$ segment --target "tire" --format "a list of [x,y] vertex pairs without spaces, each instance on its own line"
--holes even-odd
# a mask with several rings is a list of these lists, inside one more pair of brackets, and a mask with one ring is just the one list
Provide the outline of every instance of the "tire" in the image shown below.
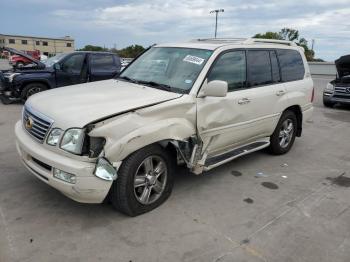
[[[131,216],[136,216],[153,210],[167,200],[171,193],[173,186],[173,177],[174,163],[169,152],[160,146],[155,144],[154,144],[139,150],[132,154],[124,160],[118,172],[118,177],[111,187],[110,197],[112,204],[116,209],[125,214]],[[165,167],[155,182],[153,181],[157,174],[156,169],[161,166]],[[154,171],[153,175],[143,176],[147,169]],[[148,168],[151,161],[154,169]],[[147,192],[150,192],[149,196],[147,199]],[[163,165],[157,165],[162,161]],[[148,173],[153,174],[149,170]]]
[[[297,128],[297,120],[296,116],[294,112],[288,110],[283,113],[278,123],[274,132],[270,138],[270,144],[269,149],[270,153],[274,154],[275,155],[279,155],[287,153],[291,148],[292,147],[295,140]],[[288,132],[287,130],[290,129],[290,125],[292,125],[292,129]],[[285,139],[283,144],[283,138]]]
[[16,68],[22,68],[24,65],[24,63],[22,62],[17,62],[16,64]]
[[26,101],[31,95],[44,91],[48,89],[44,84],[40,83],[30,83],[25,86],[21,93],[21,99],[24,101]]
[[324,99],[323,98],[323,103],[325,107],[327,107],[332,108],[335,104],[335,103],[327,101]]

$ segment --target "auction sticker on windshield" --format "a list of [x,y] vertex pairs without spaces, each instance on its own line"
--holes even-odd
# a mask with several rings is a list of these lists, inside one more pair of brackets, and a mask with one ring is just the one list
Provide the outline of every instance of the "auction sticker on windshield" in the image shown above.
[[206,60],[204,59],[199,57],[188,55],[183,59],[183,61],[196,64],[199,65],[200,65]]

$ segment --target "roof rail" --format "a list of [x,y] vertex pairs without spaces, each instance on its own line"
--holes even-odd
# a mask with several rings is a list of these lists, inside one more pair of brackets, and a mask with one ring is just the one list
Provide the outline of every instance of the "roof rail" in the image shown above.
[[285,40],[268,39],[254,38],[206,38],[202,39],[194,39],[189,42],[202,42],[221,43],[234,43],[251,44],[258,43],[275,44],[279,44],[293,46],[297,46],[294,42]]
[[248,39],[246,38],[204,38],[202,39],[194,39],[189,41],[192,42],[205,42],[222,43],[239,42],[243,42],[244,41]]
[[293,41],[283,40],[269,39],[253,38],[249,38],[244,41],[245,44],[262,43],[279,44],[293,46],[297,46],[296,43],[292,42]]

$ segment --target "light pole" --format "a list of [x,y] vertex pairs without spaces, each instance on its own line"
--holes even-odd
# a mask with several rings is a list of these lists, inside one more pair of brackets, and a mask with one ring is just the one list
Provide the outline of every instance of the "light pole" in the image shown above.
[[216,19],[215,22],[215,39],[217,35],[217,27],[218,13],[220,12],[224,12],[224,9],[218,9],[210,11],[210,15],[211,13],[215,13],[216,17],[214,18]]

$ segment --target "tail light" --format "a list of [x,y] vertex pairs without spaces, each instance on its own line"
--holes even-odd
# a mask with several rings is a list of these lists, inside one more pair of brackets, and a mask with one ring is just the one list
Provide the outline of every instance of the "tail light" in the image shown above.
[[311,103],[313,103],[315,94],[315,89],[313,86],[311,97]]

